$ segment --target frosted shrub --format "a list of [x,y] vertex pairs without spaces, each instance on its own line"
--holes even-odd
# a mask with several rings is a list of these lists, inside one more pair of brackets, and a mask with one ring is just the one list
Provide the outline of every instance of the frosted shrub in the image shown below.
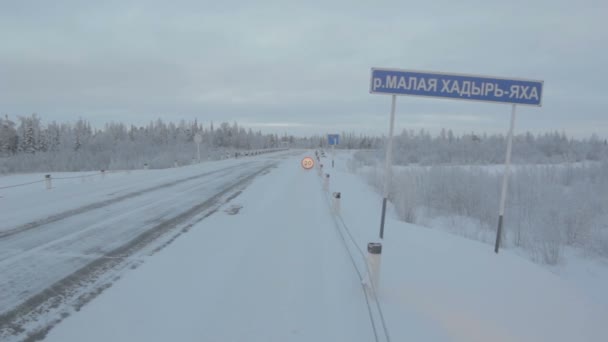
[[397,177],[394,183],[396,191],[392,191],[393,202],[397,210],[400,219],[409,223],[415,223],[416,215],[416,209],[419,204],[416,200],[416,192],[419,190],[415,184],[416,180],[411,177],[404,176],[406,177]]
[[[505,245],[523,248],[537,261],[552,264],[559,262],[565,246],[583,248],[608,257],[608,199],[608,163],[597,163],[586,166],[535,166],[519,167],[511,175],[505,218]],[[405,167],[394,174],[390,197],[401,220],[414,223],[418,221],[430,222],[424,215],[459,218],[466,217],[475,220],[476,224],[467,223],[479,230],[479,234],[472,234],[469,226],[450,230],[468,236],[487,237],[489,232],[495,232],[497,222],[498,200],[501,188],[502,174],[482,167],[442,166],[421,167]],[[383,174],[381,168],[368,173],[368,179],[373,186],[381,191],[383,184]],[[460,218],[453,222],[466,222]]]

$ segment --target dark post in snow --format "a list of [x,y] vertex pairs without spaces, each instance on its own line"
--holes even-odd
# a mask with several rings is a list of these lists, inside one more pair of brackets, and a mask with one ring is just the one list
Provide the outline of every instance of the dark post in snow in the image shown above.
[[384,193],[382,205],[381,221],[380,226],[380,231],[379,235],[381,239],[383,239],[387,201],[388,199],[390,185],[392,169],[392,148],[393,142],[394,122],[395,118],[396,96],[392,94],[392,99],[390,121],[389,134],[386,155],[385,173],[384,186]]

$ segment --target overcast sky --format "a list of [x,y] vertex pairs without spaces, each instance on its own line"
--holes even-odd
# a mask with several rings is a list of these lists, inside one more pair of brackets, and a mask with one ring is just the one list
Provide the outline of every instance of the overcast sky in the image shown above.
[[[572,135],[587,136],[594,132],[608,137],[608,0],[478,1],[328,1],[68,1],[1,1],[0,2],[0,113],[14,117],[35,112],[46,122],[72,120],[82,117],[99,126],[108,121],[142,124],[159,117],[165,120],[234,121],[267,131],[303,134],[348,131],[384,134],[388,129],[390,97],[369,94],[370,67],[386,67],[545,80],[542,108],[519,106],[516,132],[562,130]],[[396,130],[425,128],[434,132],[445,126],[459,132],[507,132],[510,105],[422,98],[398,97]]]

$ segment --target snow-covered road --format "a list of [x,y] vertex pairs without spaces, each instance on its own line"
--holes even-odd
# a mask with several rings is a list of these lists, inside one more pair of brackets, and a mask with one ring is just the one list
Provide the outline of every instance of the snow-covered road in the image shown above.
[[[256,176],[270,170],[285,154],[272,155],[191,166],[174,170],[174,175],[165,173],[162,177],[154,177],[154,171],[143,172],[138,178],[126,173],[94,184],[81,184],[64,185],[47,192],[36,189],[57,211],[46,217],[41,217],[35,204],[45,204],[34,197],[18,197],[29,191],[13,191],[3,195],[2,217],[10,218],[2,222],[0,233],[0,338],[17,332],[30,321],[36,321],[42,312],[56,310],[71,300],[71,304],[82,305],[91,297],[84,289],[95,292],[95,286],[91,287],[95,280],[112,278],[128,265],[135,268],[143,256],[169,240],[182,229],[186,229],[238,193]],[[21,216],[9,213],[10,207],[18,205],[20,200],[22,207],[29,207],[30,211],[20,210]],[[19,224],[13,227],[6,225],[6,221]]]
[[[138,270],[127,275],[113,286],[108,296],[103,295],[82,309],[84,314],[73,315],[74,320],[58,326],[56,335],[49,335],[48,340],[69,341],[167,341],[171,340],[192,341],[370,341],[374,339],[361,285],[332,222],[316,171],[302,170],[296,157],[265,176],[257,179],[248,189],[219,212],[202,221],[170,247],[160,252],[154,262],[146,263]],[[86,320],[87,329],[74,329],[72,324],[81,325],[80,319]],[[118,309],[116,300],[122,303]]]

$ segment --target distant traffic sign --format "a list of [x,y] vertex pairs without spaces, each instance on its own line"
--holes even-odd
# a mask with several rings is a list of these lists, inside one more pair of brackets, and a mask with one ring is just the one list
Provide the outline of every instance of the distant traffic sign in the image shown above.
[[339,143],[339,135],[337,134],[328,134],[328,144],[331,145],[338,145]]
[[313,158],[309,157],[306,157],[302,159],[301,164],[303,168],[308,170],[313,168],[315,163]]
[[525,105],[542,106],[543,81],[480,76],[459,74],[417,71],[396,69],[372,68],[370,86],[370,93],[375,94],[408,95],[458,99],[476,101],[497,102]]

